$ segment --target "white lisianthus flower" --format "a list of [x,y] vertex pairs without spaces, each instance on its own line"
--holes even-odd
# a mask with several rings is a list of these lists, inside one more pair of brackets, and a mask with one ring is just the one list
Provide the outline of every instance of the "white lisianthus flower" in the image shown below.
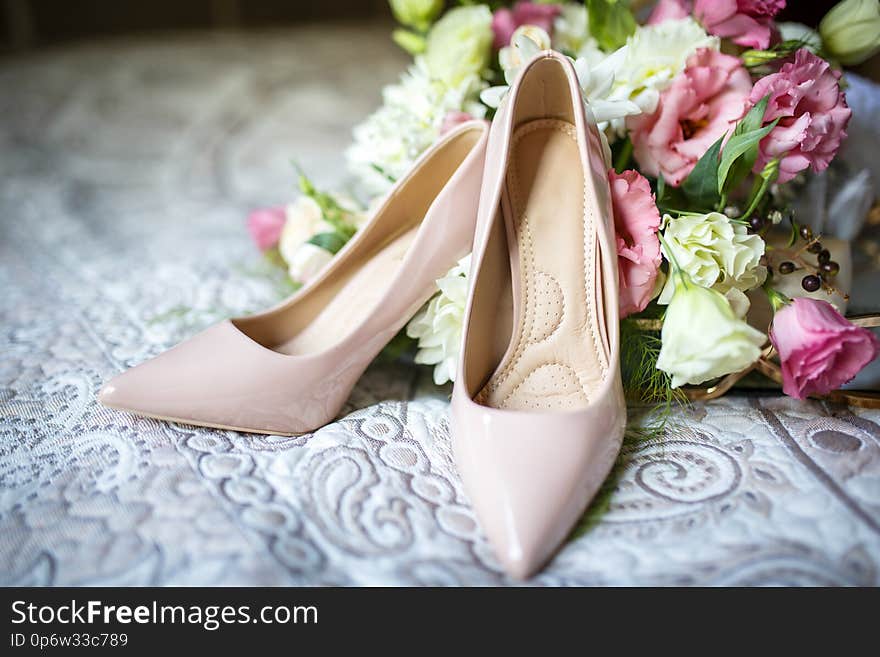
[[665,315],[661,334],[662,344],[656,367],[671,376],[673,389],[685,384],[697,384],[744,369],[757,360],[767,337],[736,316],[729,303],[721,293],[698,285],[681,272],[676,272],[669,277],[675,280],[675,291]]
[[728,301],[735,316],[741,319],[745,318],[750,308],[750,301],[748,297],[745,293],[735,287],[731,287],[724,294],[725,299]]
[[286,208],[286,220],[279,242],[279,250],[282,257],[287,264],[290,277],[296,282],[305,284],[319,272],[332,258],[332,253],[320,247],[307,242],[316,234],[334,232],[334,227],[325,221],[320,207],[311,197],[301,196]]
[[442,278],[437,280],[439,292],[408,324],[406,332],[409,337],[418,340],[418,351],[415,358],[417,364],[434,365],[433,376],[434,384],[439,385],[455,380],[457,364],[460,350],[465,307],[467,296],[470,255],[463,259]]
[[[684,68],[689,57],[701,48],[719,49],[719,37],[708,35],[696,21],[688,17],[682,19],[670,20],[654,25],[641,26],[628,38],[626,46],[612,54],[609,66],[613,69],[615,77],[611,99],[626,99],[635,102],[644,113],[654,113],[661,93]],[[617,130],[623,126],[614,126]]]
[[[764,240],[758,235],[748,233],[745,224],[735,222],[722,213],[712,212],[707,214],[689,214],[674,218],[668,215],[664,215],[663,224],[665,225],[663,251],[667,259],[677,265],[697,285],[715,289],[723,295],[733,288],[743,292],[763,284],[768,272],[760,262],[765,250]],[[676,284],[675,277],[670,275],[658,300],[659,304],[668,304],[673,296]],[[734,299],[741,305],[742,299],[738,296]]]
[[346,153],[347,165],[369,196],[382,195],[389,190],[395,180],[403,175],[422,152],[437,139],[444,119],[449,112],[466,112],[476,118],[482,118],[487,108],[478,101],[479,92],[487,86],[479,75],[465,76],[457,86],[450,86],[431,75],[422,57],[417,57],[413,66],[402,76],[398,84],[387,86],[383,91],[384,105],[353,130],[354,141]]

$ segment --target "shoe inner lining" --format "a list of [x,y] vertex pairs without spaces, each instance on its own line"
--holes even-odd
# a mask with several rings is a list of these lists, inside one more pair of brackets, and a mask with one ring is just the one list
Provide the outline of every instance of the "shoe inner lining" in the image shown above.
[[417,225],[394,239],[363,264],[361,268],[352,274],[309,324],[289,340],[277,346],[275,350],[290,355],[297,355],[318,352],[333,346],[342,340],[374,310],[388,288],[389,282],[396,278],[401,265],[418,231]]
[[522,124],[514,134],[502,207],[510,248],[513,285],[513,334],[503,358],[476,398],[478,402],[492,407],[517,410],[572,410],[587,406],[606,369],[596,298],[601,294],[593,204],[585,198],[584,174],[574,125],[566,121],[541,119]]

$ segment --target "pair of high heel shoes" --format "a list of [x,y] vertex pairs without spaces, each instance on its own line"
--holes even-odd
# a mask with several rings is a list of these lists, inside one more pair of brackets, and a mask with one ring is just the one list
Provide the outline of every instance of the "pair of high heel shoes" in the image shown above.
[[619,451],[625,423],[625,407],[619,371],[617,260],[605,161],[598,132],[581,95],[574,69],[566,58],[548,51],[539,54],[523,68],[491,124],[475,121],[463,124],[437,142],[395,186],[371,220],[315,279],[288,300],[264,313],[221,323],[107,383],[99,397],[106,406],[162,419],[239,431],[287,434],[313,431],[336,417],[358,378],[383,347],[435,292],[435,281],[472,248],[473,252],[461,358],[451,403],[453,446],[458,470],[478,518],[506,571],[524,578],[544,564],[567,535],[607,475]]

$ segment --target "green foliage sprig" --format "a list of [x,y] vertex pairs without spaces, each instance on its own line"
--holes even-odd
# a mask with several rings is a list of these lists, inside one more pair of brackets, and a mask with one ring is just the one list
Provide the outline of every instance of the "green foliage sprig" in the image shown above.
[[350,211],[340,205],[333,196],[318,190],[301,169],[297,166],[299,174],[299,188],[303,194],[313,199],[321,210],[324,220],[333,227],[333,231],[318,234],[309,239],[308,243],[313,244],[335,254],[342,248],[355,233],[357,228],[349,219]]
[[[660,332],[646,330],[639,325],[638,320],[624,319],[620,323],[621,337],[621,370],[624,388],[631,410],[631,417],[628,423],[627,436],[631,439],[648,439],[658,437],[666,431],[674,412],[687,404],[688,400],[681,390],[672,388],[670,376],[656,367],[661,347]],[[658,314],[660,309],[654,305],[653,311]]]
[[765,50],[750,49],[743,52],[740,56],[745,67],[749,69],[752,74],[761,77],[773,71],[773,66],[778,65],[779,60],[787,58],[800,49],[811,45],[807,39],[794,39],[783,41]]

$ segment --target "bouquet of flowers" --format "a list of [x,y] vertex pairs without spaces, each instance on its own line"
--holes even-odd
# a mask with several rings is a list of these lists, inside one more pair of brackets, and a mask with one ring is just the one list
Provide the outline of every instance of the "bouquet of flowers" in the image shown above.
[[[539,50],[555,49],[572,59],[584,94],[605,138],[617,238],[625,386],[639,401],[668,403],[681,395],[682,386],[711,385],[704,396],[722,393],[748,370],[757,369],[782,384],[785,393],[797,398],[832,393],[876,357],[880,343],[870,331],[844,318],[846,291],[840,283],[841,267],[828,243],[795,215],[792,199],[805,178],[827,169],[845,136],[850,115],[840,65],[860,62],[880,49],[880,1],[845,0],[831,10],[816,32],[802,25],[774,21],[786,0],[661,0],[652,7],[616,0],[576,2],[459,2],[449,7],[441,0],[390,0],[391,9],[401,25],[391,37],[415,59],[397,83],[383,89],[383,106],[356,128],[346,161],[366,197],[379,198],[433,141],[456,124],[474,118],[490,119],[521,65]],[[286,264],[294,281],[306,283],[356,231],[369,212],[350,199],[318,191],[301,175],[302,198],[286,208],[254,212],[248,224],[258,245]],[[405,333],[417,343],[416,362],[433,366],[437,385],[455,378],[469,267],[464,260],[438,281],[438,294],[410,321]]]

